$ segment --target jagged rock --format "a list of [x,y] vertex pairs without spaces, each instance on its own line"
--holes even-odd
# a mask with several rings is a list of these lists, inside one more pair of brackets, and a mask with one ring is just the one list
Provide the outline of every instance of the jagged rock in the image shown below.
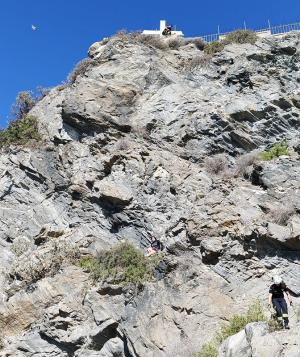
[[97,196],[99,193],[99,198],[104,200],[114,205],[118,205],[125,206],[129,204],[133,198],[133,196],[129,189],[127,188],[125,184],[121,184],[112,182],[107,180],[102,180],[101,182],[97,182],[94,186],[94,190],[96,190]]
[[[296,296],[300,292],[299,245],[299,172],[298,143],[300,121],[298,63],[299,40],[295,34],[282,39],[259,40],[258,45],[229,45],[209,61],[194,45],[181,46],[178,50],[162,50],[124,35],[96,43],[88,50],[92,60],[85,73],[78,75],[74,83],[52,89],[31,111],[30,115],[36,116],[44,142],[40,147],[24,148],[11,147],[2,153],[0,160],[0,327],[4,342],[3,356],[140,356],[159,357],[174,356],[174,345],[178,357],[197,352],[204,343],[214,336],[222,321],[234,314],[242,312],[254,298],[266,298],[271,274],[280,272]],[[152,237],[160,239],[165,247],[163,262],[155,269],[155,279],[142,287],[116,286],[106,282],[93,282],[78,263],[79,256],[95,256],[124,238],[141,249],[148,247]],[[293,330],[289,338],[284,332],[265,334],[264,325],[252,325],[223,345],[221,353],[262,357],[265,353],[281,351],[284,337],[287,342],[283,354],[297,356],[299,337]],[[244,163],[245,168],[236,167],[238,156],[257,148],[261,151],[285,139],[296,151],[268,162],[256,161]],[[226,152],[228,161],[218,174],[212,174],[215,154]],[[273,210],[291,205],[290,213],[283,221],[276,218]],[[244,171],[249,174],[242,177],[237,174]],[[201,61],[200,65],[191,66],[194,61]]]
[[218,357],[245,357],[243,356],[252,357],[267,357],[272,356],[277,357],[281,356],[288,357],[295,357],[300,354],[299,334],[297,328],[290,331],[283,331],[271,333],[268,333],[268,325],[265,323],[253,323],[246,326],[244,330],[235,335],[228,338],[220,347]]

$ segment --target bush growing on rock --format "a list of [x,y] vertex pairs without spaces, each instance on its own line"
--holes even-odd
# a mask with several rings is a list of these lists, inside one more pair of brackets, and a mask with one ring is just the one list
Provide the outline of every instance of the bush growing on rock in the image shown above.
[[274,145],[269,149],[269,150],[261,152],[259,156],[260,158],[261,159],[265,161],[269,161],[277,157],[279,157],[285,155],[289,155],[289,149],[287,144],[285,143],[278,143]]
[[38,130],[38,122],[36,117],[32,116],[26,116],[20,119],[9,122],[8,128],[0,131],[0,148],[6,147],[13,144],[13,145],[22,146],[26,145],[35,141],[40,141],[41,137]]
[[241,29],[242,30],[237,30],[232,32],[227,35],[226,34],[225,43],[232,43],[243,44],[248,43],[253,44],[257,41],[258,37],[256,33],[254,31]]
[[172,49],[179,49],[184,43],[183,39],[179,37],[172,37],[168,39],[167,43],[169,48]]
[[288,202],[284,205],[280,205],[270,210],[270,214],[274,222],[280,225],[286,225],[288,221],[293,214],[295,214],[295,207],[292,203]]
[[224,49],[225,45],[225,43],[221,41],[216,41],[209,43],[205,44],[203,51],[207,54],[212,55],[216,54],[216,53],[220,52]]
[[80,261],[80,266],[84,269],[91,273],[92,278],[96,281],[99,280],[108,280],[113,283],[126,283],[141,284],[152,279],[153,277],[153,272],[154,268],[158,262],[157,260],[158,256],[150,257],[145,257],[142,251],[141,251],[128,242],[118,244],[109,250],[99,254],[97,258],[89,257],[82,258]]
[[23,119],[29,112],[32,109],[39,99],[38,97],[35,97],[31,91],[21,91],[23,92],[19,92],[16,98],[15,104],[12,107],[12,113],[14,117],[16,120]]
[[138,34],[140,35],[135,36],[134,39],[143,44],[154,47],[158,49],[163,50],[167,48],[168,46],[167,42],[165,40],[158,36],[148,35]]
[[115,38],[121,41],[131,41],[141,43],[147,46],[154,47],[161,50],[172,49],[178,49],[183,46],[190,44],[194,44],[196,48],[202,51],[204,48],[205,44],[202,38],[185,39],[177,36],[165,37],[167,38],[156,35],[151,35],[143,34],[140,32],[128,32],[125,30],[121,30],[111,39]]
[[116,142],[115,147],[116,150],[121,151],[126,151],[130,149],[131,145],[130,141],[124,138],[121,138],[120,140]]
[[10,277],[21,281],[23,286],[27,284],[27,286],[44,278],[47,276],[54,276],[61,268],[65,263],[71,264],[76,262],[79,257],[79,250],[77,246],[72,243],[65,240],[56,238],[57,239],[41,246],[33,252],[30,250],[21,255],[20,259],[15,261],[10,272]]
[[218,353],[218,344],[214,342],[212,342],[204,344],[200,352],[194,355],[193,357],[217,357]]
[[91,66],[95,65],[96,61],[93,61],[95,60],[88,58],[86,58],[77,63],[75,67],[69,75],[68,77],[68,81],[73,84],[76,80],[78,76],[83,76],[86,72]]
[[236,164],[236,175],[246,176],[248,174],[248,170],[258,159],[258,151],[255,151],[242,155],[237,159]]
[[211,65],[212,61],[211,63],[212,56],[210,55],[208,55],[204,54],[206,55],[196,56],[194,57],[189,60],[184,61],[184,63],[183,65],[186,69],[191,71],[196,68],[207,68]]
[[222,51],[224,49],[225,45],[232,43],[241,44],[249,43],[254,45],[258,38],[257,34],[253,31],[249,30],[237,30],[228,34],[224,40],[220,41],[214,41],[210,43],[205,44],[204,49],[203,49],[205,53],[213,55],[217,53]]
[[219,336],[221,340],[222,341],[223,341],[230,336],[231,336],[237,333],[243,329],[248,324],[252,322],[264,321],[268,320],[267,319],[263,311],[263,308],[261,303],[258,299],[249,307],[247,313],[244,315],[235,315],[229,320],[229,324],[225,326],[222,327]]
[[19,257],[20,256],[26,252],[32,247],[32,243],[29,238],[20,236],[14,239],[11,249],[14,254]]
[[202,51],[204,49],[205,45],[204,41],[200,38],[195,38],[193,39],[189,39],[184,41],[184,45],[190,44],[190,43],[194,44],[196,48]]
[[228,160],[225,154],[218,154],[214,156],[207,158],[206,159],[204,163],[206,171],[211,174],[218,175],[227,170],[229,166],[228,164]]
[[229,321],[228,325],[223,326],[217,334],[215,338],[211,341],[203,346],[199,353],[193,357],[217,357],[219,345],[226,339],[244,329],[247,324],[254,322],[263,321],[268,321],[264,313],[262,305],[260,301],[256,300],[248,309],[246,314],[242,315],[234,315]]
[[282,325],[277,319],[271,318],[268,322],[268,329],[270,333],[277,331],[282,330]]

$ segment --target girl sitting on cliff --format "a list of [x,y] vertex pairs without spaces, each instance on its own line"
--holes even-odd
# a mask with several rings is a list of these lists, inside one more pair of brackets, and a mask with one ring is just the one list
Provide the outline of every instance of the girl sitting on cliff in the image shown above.
[[155,238],[151,238],[151,242],[150,247],[149,246],[146,250],[146,256],[151,256],[157,253],[163,249],[163,245],[162,244],[159,240]]

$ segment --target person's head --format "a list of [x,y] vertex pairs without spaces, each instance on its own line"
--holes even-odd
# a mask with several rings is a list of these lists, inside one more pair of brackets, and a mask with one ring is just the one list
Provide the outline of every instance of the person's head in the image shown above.
[[281,284],[283,280],[282,279],[279,275],[275,275],[275,277],[274,275],[272,279],[274,283],[274,284],[279,285]]

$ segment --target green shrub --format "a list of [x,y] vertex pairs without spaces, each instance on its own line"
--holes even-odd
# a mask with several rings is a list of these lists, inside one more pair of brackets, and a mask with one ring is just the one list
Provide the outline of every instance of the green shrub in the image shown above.
[[31,91],[23,91],[18,93],[15,103],[12,108],[12,113],[15,119],[19,120],[20,119],[24,118],[37,102],[40,99],[37,97],[35,97]]
[[38,125],[37,118],[33,116],[26,116],[21,119],[16,120],[9,122],[8,128],[0,131],[0,148],[6,147],[12,144],[20,146],[23,146],[32,142],[33,141],[40,141],[41,139],[40,135],[38,131]]
[[231,43],[244,44],[246,43],[255,44],[258,38],[257,34],[253,31],[249,30],[236,30],[226,35],[225,42],[227,43]]
[[274,145],[273,145],[270,150],[264,151],[259,154],[259,158],[265,161],[269,161],[277,157],[284,155],[289,155],[289,149],[287,144],[285,143],[278,143]]
[[263,308],[260,301],[256,300],[248,309],[247,313],[244,315],[235,315],[229,320],[229,324],[221,328],[219,335],[221,342],[225,340],[227,338],[237,333],[243,329],[244,329],[247,324],[254,322],[262,321],[266,321],[267,320],[265,315],[263,311]]
[[222,327],[213,340],[203,346],[199,353],[194,356],[197,357],[216,357],[219,345],[226,339],[244,329],[247,324],[254,322],[263,321],[268,321],[263,311],[262,303],[257,299],[248,309],[247,313],[243,315],[235,315],[230,319],[228,324]]
[[208,343],[204,344],[199,352],[192,357],[217,357],[218,353],[218,348],[217,343],[213,342]]
[[128,242],[118,244],[111,249],[103,252],[96,258],[90,257],[86,257],[80,260],[80,266],[84,269],[90,272],[91,276],[95,281],[108,279],[115,283],[129,283],[140,284],[152,279],[154,268],[158,263],[159,259],[158,255],[151,257],[145,257],[142,251],[141,251]]
[[272,318],[269,320],[268,321],[268,329],[270,333],[275,332],[281,330],[283,329],[281,328],[283,328],[281,323],[275,318],[276,319]]
[[215,41],[210,43],[205,44],[203,51],[207,54],[212,55],[216,54],[217,53],[222,51],[223,50],[225,46],[224,42]]
[[239,315],[234,315],[229,321],[229,325],[223,326],[221,329],[220,333],[220,337],[221,341],[223,341],[227,338],[233,335],[234,335],[243,329],[247,324],[248,323],[247,316]]

